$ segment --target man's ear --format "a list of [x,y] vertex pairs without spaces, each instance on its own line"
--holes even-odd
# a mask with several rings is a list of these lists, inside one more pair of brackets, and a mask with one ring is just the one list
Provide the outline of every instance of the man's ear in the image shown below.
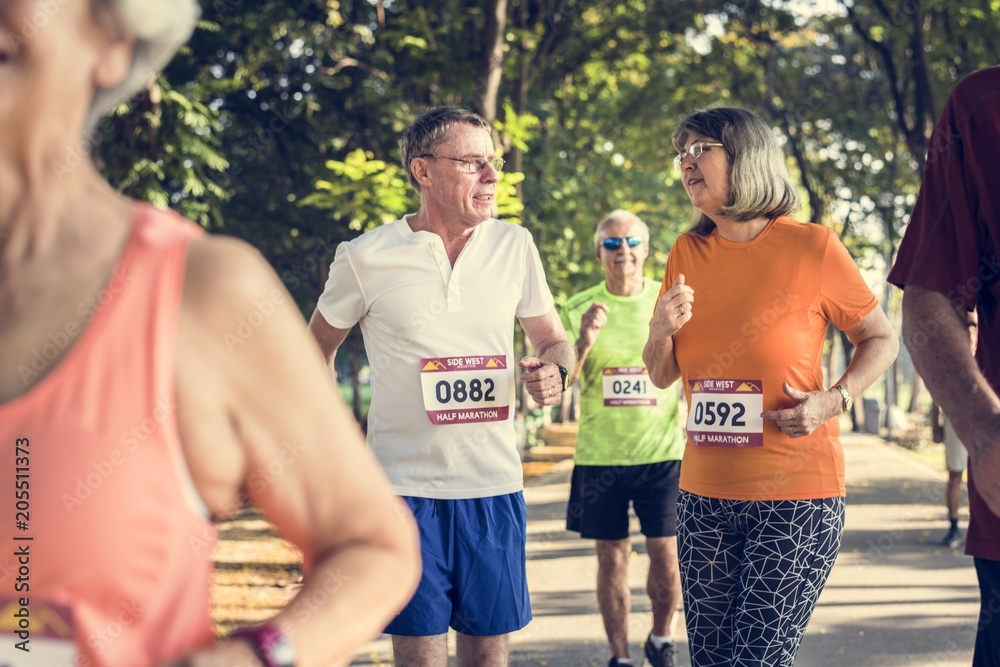
[[428,162],[423,158],[414,158],[410,163],[410,171],[414,178],[421,187],[428,185],[431,181],[428,166]]

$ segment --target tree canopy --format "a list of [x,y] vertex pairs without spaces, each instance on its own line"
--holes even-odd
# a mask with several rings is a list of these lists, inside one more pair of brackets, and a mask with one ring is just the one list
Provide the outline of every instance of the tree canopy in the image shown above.
[[300,0],[296,2],[204,0],[202,21],[190,43],[144,95],[121,107],[97,130],[95,156],[110,180],[132,196],[172,206],[208,228],[242,237],[262,250],[308,315],[319,294],[336,244],[415,209],[417,202],[399,162],[398,140],[411,120],[430,105],[455,104],[475,109],[493,122],[499,147],[508,164],[501,190],[501,215],[524,225],[536,236],[557,300],[598,280],[590,241],[595,223],[616,207],[632,210],[648,223],[653,233],[653,274],[659,274],[671,243],[692,218],[672,163],[671,131],[685,114],[716,103],[754,108],[772,123],[806,203],[799,217],[836,228],[861,264],[880,267],[886,241],[897,241],[918,187],[934,121],[952,87],[965,73],[1000,62],[994,37],[1000,33],[1000,0],[807,0],[655,2],[643,0],[443,0],[432,4],[406,0]]

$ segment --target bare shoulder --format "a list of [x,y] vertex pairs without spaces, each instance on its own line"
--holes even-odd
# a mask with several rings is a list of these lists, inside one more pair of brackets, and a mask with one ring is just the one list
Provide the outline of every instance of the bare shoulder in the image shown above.
[[235,310],[244,309],[247,303],[277,298],[283,300],[288,298],[286,291],[273,270],[259,251],[244,241],[227,236],[207,236],[192,242],[189,251],[186,274],[184,302],[186,308],[198,311],[204,308],[211,319],[207,323],[217,319],[228,320]]

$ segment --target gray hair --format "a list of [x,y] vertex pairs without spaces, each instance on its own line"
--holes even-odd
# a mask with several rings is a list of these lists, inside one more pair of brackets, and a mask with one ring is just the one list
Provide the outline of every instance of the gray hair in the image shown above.
[[[752,111],[733,107],[716,107],[694,112],[682,120],[672,135],[673,145],[679,152],[684,146],[690,134],[695,134],[722,143],[730,163],[729,200],[719,213],[730,219],[742,222],[761,217],[771,219],[792,213],[799,208],[799,199],[787,170],[784,153],[766,122]],[[696,212],[695,220],[688,231],[699,236],[708,236],[717,225],[704,213]]]
[[645,222],[628,210],[618,209],[613,211],[600,222],[595,229],[594,238],[595,253],[599,251],[599,245],[601,241],[601,233],[605,226],[613,222],[632,223],[637,223],[640,228],[640,235],[645,243],[649,243],[649,229]]
[[409,182],[419,194],[420,187],[413,175],[411,169],[412,160],[417,157],[430,155],[435,147],[443,140],[448,130],[455,124],[464,123],[490,131],[490,124],[478,114],[458,107],[435,107],[426,111],[415,120],[400,141],[400,149],[402,165],[406,171]]
[[107,24],[107,15],[113,15],[124,36],[136,38],[136,47],[131,69],[122,82],[113,88],[96,90],[87,123],[88,130],[94,128],[102,116],[115,106],[128,99],[144,87],[172,58],[178,49],[191,37],[200,14],[200,7],[197,0],[93,0],[93,7],[101,24]]

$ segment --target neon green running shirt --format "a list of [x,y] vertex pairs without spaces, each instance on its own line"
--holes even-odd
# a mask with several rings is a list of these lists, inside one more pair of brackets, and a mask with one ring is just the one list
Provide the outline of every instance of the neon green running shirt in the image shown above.
[[640,465],[682,458],[685,438],[678,414],[678,391],[676,385],[664,390],[656,389],[648,379],[641,356],[648,336],[648,326],[659,291],[659,284],[646,278],[642,294],[632,297],[611,295],[604,282],[570,297],[560,314],[570,340],[575,344],[580,334],[581,318],[596,300],[609,306],[608,323],[602,330],[584,362],[581,374],[581,415],[574,459],[577,465]]

